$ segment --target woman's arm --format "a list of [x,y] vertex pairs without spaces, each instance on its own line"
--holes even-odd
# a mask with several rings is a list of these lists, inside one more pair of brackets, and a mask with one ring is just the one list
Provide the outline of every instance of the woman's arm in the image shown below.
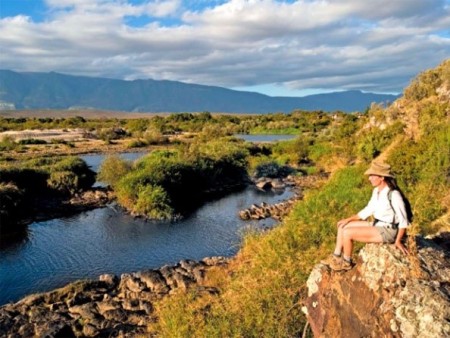
[[395,247],[402,251],[402,253],[407,254],[408,254],[408,251],[403,244],[401,240],[406,232],[406,228],[399,228],[395,242]]
[[376,207],[377,195],[377,189],[373,189],[371,197],[367,205],[360,211],[355,215],[351,216],[349,221],[364,220],[373,215],[374,212]]
[[343,219],[339,221],[338,220],[337,227],[339,227],[337,228],[344,227],[349,223],[353,221],[361,220],[357,213],[356,215],[353,215],[347,218]]

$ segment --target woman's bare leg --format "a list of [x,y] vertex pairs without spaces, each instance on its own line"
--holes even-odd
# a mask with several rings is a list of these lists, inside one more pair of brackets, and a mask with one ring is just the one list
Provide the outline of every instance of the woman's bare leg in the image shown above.
[[342,236],[343,253],[345,257],[351,257],[353,246],[353,241],[356,241],[366,243],[382,243],[383,241],[380,233],[376,227],[370,226],[358,226],[354,227],[346,227],[343,229]]
[[370,222],[366,221],[353,221],[342,227],[338,227],[338,231],[336,239],[336,244],[334,254],[338,255],[342,254],[344,243],[344,239],[343,234],[345,229],[347,229],[357,227],[368,227],[373,225]]

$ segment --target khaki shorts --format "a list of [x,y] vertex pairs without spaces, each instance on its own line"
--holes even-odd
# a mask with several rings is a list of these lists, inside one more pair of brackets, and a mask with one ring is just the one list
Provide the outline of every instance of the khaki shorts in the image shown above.
[[398,229],[389,228],[382,226],[375,226],[375,227],[379,232],[382,238],[383,242],[384,243],[394,243],[398,232]]

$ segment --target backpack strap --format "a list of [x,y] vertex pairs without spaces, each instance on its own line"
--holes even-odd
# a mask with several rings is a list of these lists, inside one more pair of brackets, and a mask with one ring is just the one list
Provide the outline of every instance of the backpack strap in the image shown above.
[[392,194],[394,190],[391,190],[391,188],[388,192],[388,199],[390,206],[394,213],[393,219],[391,223],[392,227],[395,228],[396,228],[395,217],[396,213],[394,207],[393,209],[392,200]]

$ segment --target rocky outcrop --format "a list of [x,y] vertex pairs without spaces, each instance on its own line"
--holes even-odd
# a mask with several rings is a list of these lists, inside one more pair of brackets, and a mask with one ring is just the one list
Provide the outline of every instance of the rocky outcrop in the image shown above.
[[205,277],[208,269],[217,266],[225,266],[229,259],[221,257],[203,259],[199,262],[185,260],[174,266],[165,266],[157,270],[148,270],[132,273],[123,274],[119,277],[109,274],[100,276],[98,280],[88,280],[76,282],[51,292],[31,295],[14,304],[8,304],[0,307],[0,337],[133,337],[137,336],[150,337],[156,335],[149,330],[149,325],[157,320],[153,306],[154,302],[178,290],[184,290],[196,287],[196,292],[218,294],[218,289],[206,285]]
[[68,204],[73,208],[87,209],[103,207],[108,204],[114,201],[115,197],[113,192],[110,188],[96,187],[84,191],[76,195],[69,200]]
[[271,217],[276,220],[281,220],[291,209],[295,199],[298,199],[297,195],[296,197],[279,203],[273,204],[268,204],[264,202],[259,205],[254,204],[249,208],[240,211],[239,215],[242,220],[259,220]]
[[315,266],[307,282],[308,295],[303,308],[315,337],[450,337],[450,265],[449,260],[450,246],[450,232],[428,239],[418,239],[418,256],[419,263],[415,269],[414,264],[391,245],[368,244],[360,251],[356,267],[346,272],[333,272],[327,267],[321,264]]
[[327,175],[322,173],[321,175],[301,176],[292,176],[290,175],[285,178],[276,178],[274,179],[265,177],[257,179],[253,181],[256,187],[261,190],[268,190],[279,191],[289,187],[294,190],[294,194],[290,199],[274,204],[268,204],[264,202],[258,205],[256,204],[251,205],[249,208],[239,211],[239,217],[243,220],[259,220],[271,217],[279,222],[283,217],[288,214],[294,204],[295,201],[303,198],[303,189],[310,188],[317,186],[321,180]]

